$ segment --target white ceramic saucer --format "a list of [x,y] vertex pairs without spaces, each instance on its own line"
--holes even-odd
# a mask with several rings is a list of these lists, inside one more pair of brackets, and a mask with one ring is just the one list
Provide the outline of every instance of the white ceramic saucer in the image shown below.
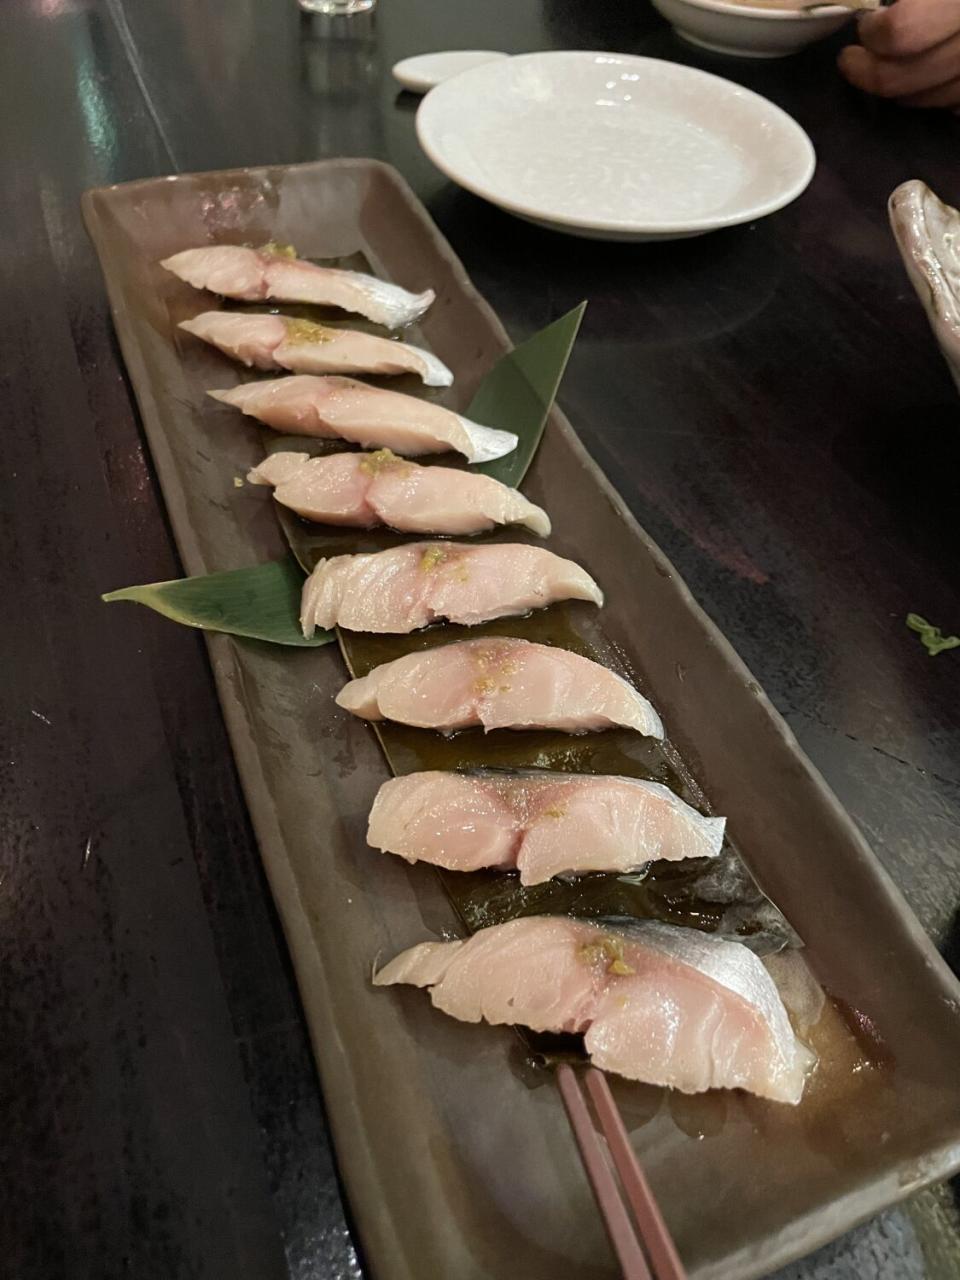
[[816,166],[812,143],[797,123],[773,103],[727,80],[679,64],[628,55],[559,51],[510,57],[465,72],[435,88],[419,106],[416,124],[420,143],[437,168],[464,188],[527,220],[576,235],[611,240],[667,239],[695,235],[763,217],[788,204],[807,187]]
[[424,94],[442,82],[463,72],[492,61],[501,60],[509,56],[501,52],[472,50],[453,50],[413,56],[399,61],[392,69],[393,77],[406,89],[415,93]]

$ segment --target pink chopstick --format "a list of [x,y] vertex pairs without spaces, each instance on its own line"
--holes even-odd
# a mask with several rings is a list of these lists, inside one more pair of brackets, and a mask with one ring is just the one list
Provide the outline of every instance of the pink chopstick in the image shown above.
[[646,1178],[636,1158],[621,1117],[602,1071],[589,1066],[585,1073],[586,1088],[600,1132],[595,1125],[577,1073],[566,1063],[557,1068],[558,1085],[584,1166],[610,1240],[626,1280],[686,1280],[686,1273]]

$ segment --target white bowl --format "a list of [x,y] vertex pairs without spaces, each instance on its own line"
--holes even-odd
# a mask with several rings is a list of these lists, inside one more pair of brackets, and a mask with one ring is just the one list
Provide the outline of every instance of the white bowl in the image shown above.
[[518,56],[486,64],[438,85],[421,103],[416,120],[418,138],[427,155],[442,172],[468,190],[529,221],[583,237],[616,240],[671,239],[698,234],[764,217],[794,200],[808,184],[816,166],[811,140],[794,120],[771,102],[718,76],[662,60],[617,54],[558,51]]
[[852,11],[838,6],[826,6],[813,12],[805,12],[747,7],[718,0],[653,0],[654,7],[673,25],[679,35],[696,45],[721,53],[754,58],[776,58],[795,53],[806,46],[835,32],[852,18]]

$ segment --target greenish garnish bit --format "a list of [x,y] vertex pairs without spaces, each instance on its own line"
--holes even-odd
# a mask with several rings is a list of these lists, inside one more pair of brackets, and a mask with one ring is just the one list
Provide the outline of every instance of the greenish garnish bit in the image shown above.
[[909,613],[906,618],[906,624],[909,629],[919,634],[920,639],[930,656],[935,656],[941,652],[960,647],[960,636],[956,635],[944,636],[940,628],[931,624],[927,620],[915,613]]
[[389,470],[403,470],[412,471],[413,467],[410,463],[394,454],[391,450],[385,448],[363,455],[358,468],[366,474],[376,475]]
[[628,976],[635,973],[635,969],[626,962],[623,942],[619,939],[605,934],[599,941],[581,945],[578,951],[579,958],[587,964],[601,963],[607,972],[620,976]]
[[294,245],[270,240],[261,247],[260,252],[265,255],[290,259],[297,259],[297,252]]
[[305,319],[297,318],[285,318],[286,336],[287,341],[301,343],[324,343],[332,340],[338,335],[336,330]]

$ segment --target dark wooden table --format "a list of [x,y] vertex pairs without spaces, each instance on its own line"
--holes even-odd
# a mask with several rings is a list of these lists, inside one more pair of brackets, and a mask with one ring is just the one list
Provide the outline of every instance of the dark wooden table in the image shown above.
[[[292,0],[6,0],[0,6],[0,193],[3,673],[0,690],[4,779],[0,793],[0,1096],[3,1108],[0,1275],[27,1278],[317,1280],[361,1275],[340,1196],[296,989],[244,809],[201,639],[142,611],[105,609],[97,594],[118,585],[178,576],[179,566],[112,332],[96,261],[78,220],[83,188],[162,173],[352,154],[385,157],[407,175],[516,339],[588,296],[589,313],[561,401],[591,450],[749,664],[852,813],[923,922],[957,965],[960,886],[960,650],[931,660],[903,622],[909,609],[958,630],[960,403],[903,274],[886,224],[885,199],[899,181],[920,175],[950,201],[960,200],[960,123],[864,100],[837,79],[830,45],[783,64],[718,60],[681,45],[643,0],[382,0],[374,20],[302,21]],[[619,49],[701,65],[747,84],[785,106],[811,133],[820,157],[814,185],[793,207],[757,225],[675,245],[625,247],[564,239],[515,221],[447,184],[417,149],[413,100],[398,95],[388,69],[401,56],[443,47]],[[925,1192],[782,1275],[833,1280],[956,1276],[960,1271],[956,1189]]]

